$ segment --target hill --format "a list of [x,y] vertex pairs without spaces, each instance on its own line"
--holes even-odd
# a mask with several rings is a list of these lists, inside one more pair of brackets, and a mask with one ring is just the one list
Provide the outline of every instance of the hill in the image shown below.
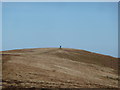
[[57,48],[36,48],[32,49],[23,49],[4,51],[2,53],[2,70],[3,70],[2,74],[3,84],[3,88],[11,87],[30,88],[117,88],[118,86],[118,59],[113,57],[90,52],[83,50],[64,48],[61,49]]

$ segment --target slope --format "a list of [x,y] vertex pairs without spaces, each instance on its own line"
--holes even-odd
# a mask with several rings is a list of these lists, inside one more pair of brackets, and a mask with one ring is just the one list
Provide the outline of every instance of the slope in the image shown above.
[[108,56],[94,53],[82,50],[64,48],[60,49],[56,48],[37,48],[33,49],[22,49],[16,50],[4,51],[2,52],[3,74],[3,88],[8,87],[19,87],[23,88],[28,87],[28,88],[32,87],[39,88],[87,88],[109,88],[118,87],[118,77],[117,73],[118,69],[118,60],[119,59]]

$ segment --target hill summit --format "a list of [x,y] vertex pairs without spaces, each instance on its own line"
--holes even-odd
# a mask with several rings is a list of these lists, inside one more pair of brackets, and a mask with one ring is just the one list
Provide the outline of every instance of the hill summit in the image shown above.
[[71,88],[117,88],[118,86],[118,74],[117,76],[118,68],[118,59],[110,56],[99,54],[94,53],[83,50],[64,48],[58,49],[60,48],[36,48],[32,49],[21,49],[15,50],[3,51],[1,55],[2,55],[3,80],[3,88],[19,87],[22,88]]

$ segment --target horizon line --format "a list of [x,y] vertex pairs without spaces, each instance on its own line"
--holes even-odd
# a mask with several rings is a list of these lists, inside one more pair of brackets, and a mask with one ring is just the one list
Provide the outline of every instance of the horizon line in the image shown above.
[[[70,47],[72,48],[62,47],[63,49],[67,48],[65,49],[74,49],[87,51],[93,53],[104,55],[109,56],[115,58],[120,58],[119,56],[115,56],[103,53],[98,52],[96,51],[90,50],[79,48],[74,48]],[[59,47],[26,47],[24,48],[11,48],[13,49],[0,50],[0,52],[5,51],[15,50],[26,49],[34,49],[47,48],[58,48],[59,50]]]

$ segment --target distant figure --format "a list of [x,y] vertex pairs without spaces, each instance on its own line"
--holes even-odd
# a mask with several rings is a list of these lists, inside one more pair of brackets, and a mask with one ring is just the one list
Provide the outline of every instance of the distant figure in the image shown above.
[[61,45],[60,48],[61,50]]

